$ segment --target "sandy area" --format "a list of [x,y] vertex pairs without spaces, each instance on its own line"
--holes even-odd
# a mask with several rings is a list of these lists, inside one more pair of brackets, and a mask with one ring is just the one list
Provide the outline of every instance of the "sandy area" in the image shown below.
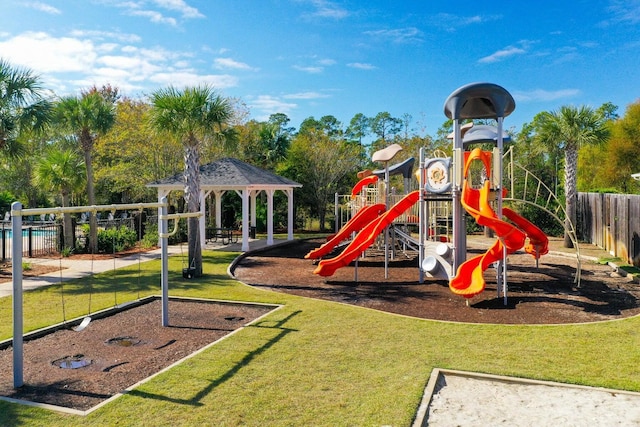
[[[640,393],[623,392],[616,390],[567,385],[562,384],[457,372],[453,371],[434,371],[426,392],[421,415],[414,426],[495,426],[500,425],[516,427],[531,426],[640,426]],[[429,397],[431,397],[430,404],[426,407]]]

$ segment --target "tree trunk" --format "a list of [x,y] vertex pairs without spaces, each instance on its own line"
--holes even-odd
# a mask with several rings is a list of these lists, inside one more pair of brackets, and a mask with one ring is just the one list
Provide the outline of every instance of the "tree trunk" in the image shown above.
[[570,231],[575,230],[576,218],[577,190],[577,162],[578,156],[577,147],[573,144],[568,144],[565,151],[565,205],[566,213],[564,239],[564,247],[569,248],[573,248],[573,242],[571,238]]
[[[63,224],[64,244],[64,248],[72,249],[75,248],[74,233],[73,227],[73,223],[71,215],[67,213],[63,215]],[[65,190],[62,194],[62,207],[66,207],[69,206],[69,194]]]
[[[88,204],[91,206],[95,205],[95,194],[93,178],[92,158],[91,149],[84,149],[85,164],[87,179],[87,190]],[[89,240],[89,244],[88,248],[90,253],[97,253],[97,219],[94,211],[92,212],[89,218],[90,233]]]
[[[192,139],[185,147],[185,188],[184,195],[188,212],[199,212],[199,196],[200,192],[199,171],[199,145],[197,141]],[[189,268],[194,268],[194,276],[198,277],[202,276],[202,261],[201,244],[199,237],[199,218],[195,217],[188,220],[188,250]]]

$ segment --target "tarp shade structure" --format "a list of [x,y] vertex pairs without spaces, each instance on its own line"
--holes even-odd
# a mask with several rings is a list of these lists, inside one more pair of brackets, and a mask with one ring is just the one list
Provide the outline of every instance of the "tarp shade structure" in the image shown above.
[[[209,194],[214,193],[216,204],[216,226],[221,227],[221,196],[228,191],[235,191],[242,199],[242,251],[249,251],[249,230],[251,226],[256,227],[256,196],[263,190],[267,195],[267,244],[273,244],[273,194],[278,190],[286,193],[288,197],[288,216],[287,220],[288,234],[288,240],[293,240],[293,189],[302,187],[301,184],[233,158],[225,158],[199,167],[200,181],[200,209],[203,214],[200,220],[200,235],[203,246],[205,241],[205,199]],[[184,191],[185,184],[183,172],[151,183],[147,187],[157,187],[159,199],[174,190]]]
[[499,117],[507,117],[515,108],[515,102],[510,93],[500,86],[492,83],[472,83],[459,88],[450,95],[445,102],[444,107],[445,115],[450,119],[456,120],[465,119],[496,119]]

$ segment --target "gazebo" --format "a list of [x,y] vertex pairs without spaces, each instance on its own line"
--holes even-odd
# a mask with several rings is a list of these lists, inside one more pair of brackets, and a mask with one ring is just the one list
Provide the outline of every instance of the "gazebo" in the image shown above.
[[[302,185],[291,180],[279,176],[233,158],[224,158],[214,162],[200,166],[200,208],[202,215],[199,222],[200,242],[204,247],[205,241],[205,200],[212,193],[215,198],[215,221],[217,228],[222,226],[221,204],[222,196],[228,191],[234,191],[242,198],[242,251],[249,251],[249,229],[256,226],[256,196],[263,191],[267,194],[267,245],[273,245],[273,196],[278,189],[288,195],[288,216],[287,223],[288,235],[287,240],[293,240],[293,189]],[[185,184],[183,172],[154,182],[146,186],[158,188],[158,200],[167,195],[173,190],[184,190]]]

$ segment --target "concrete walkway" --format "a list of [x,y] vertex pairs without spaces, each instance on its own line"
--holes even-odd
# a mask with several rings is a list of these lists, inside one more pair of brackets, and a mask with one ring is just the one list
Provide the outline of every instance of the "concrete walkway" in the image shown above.
[[[45,286],[58,284],[62,282],[116,269],[159,258],[161,257],[161,249],[151,251],[120,258],[100,259],[92,259],[50,258],[24,258],[23,261],[33,264],[47,265],[57,267],[62,266],[62,270],[49,273],[35,277],[23,277],[23,290],[25,291]],[[241,252],[241,243],[234,243],[226,245],[219,243],[209,243],[205,246],[205,250],[215,250],[231,252]],[[187,244],[168,246],[168,256],[187,256],[188,251]],[[0,297],[6,297],[12,295],[13,289],[12,281],[0,283]],[[251,240],[249,246],[251,251],[266,247],[266,240]],[[284,241],[274,241],[275,245]]]

